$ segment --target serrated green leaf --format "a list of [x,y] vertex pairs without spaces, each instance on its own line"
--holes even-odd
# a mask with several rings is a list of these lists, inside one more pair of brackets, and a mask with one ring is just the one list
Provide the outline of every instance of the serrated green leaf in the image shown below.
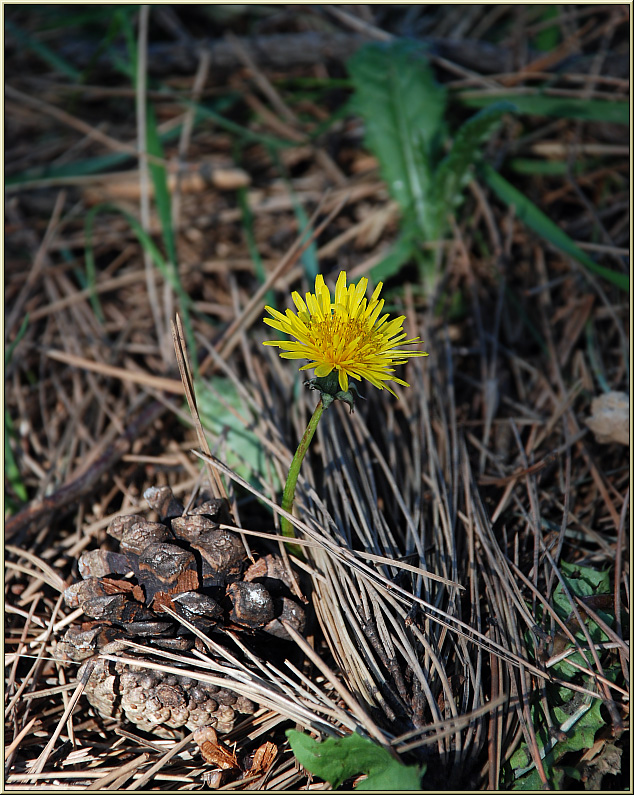
[[402,790],[420,790],[422,776],[424,771],[415,766],[405,766],[393,757],[386,749],[357,733],[338,738],[329,738],[320,742],[303,733],[293,730],[287,730],[286,735],[297,760],[311,773],[327,781],[336,789],[346,780],[360,774],[366,773],[368,778],[357,785],[356,790],[377,790],[381,791]]
[[514,206],[517,217],[540,236],[565,253],[575,259],[587,269],[615,285],[624,291],[629,292],[629,276],[607,268],[598,264],[580,249],[568,235],[553,222],[531,201],[511,184],[488,164],[483,164],[482,173],[489,187],[509,206]]
[[429,240],[437,239],[436,215],[429,203],[432,177],[432,164],[437,161],[446,132],[444,118],[446,107],[446,90],[436,82],[430,66],[419,45],[404,40],[388,44],[370,44],[363,47],[350,59],[347,64],[355,89],[352,107],[366,122],[366,145],[379,159],[382,175],[392,195],[399,204],[404,214],[413,213],[425,238]]

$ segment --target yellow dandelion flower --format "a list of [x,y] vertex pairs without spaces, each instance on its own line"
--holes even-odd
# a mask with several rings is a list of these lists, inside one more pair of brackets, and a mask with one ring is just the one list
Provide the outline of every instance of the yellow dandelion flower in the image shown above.
[[321,274],[316,277],[314,293],[307,293],[305,302],[297,291],[291,295],[298,312],[287,309],[285,315],[269,306],[264,307],[273,318],[264,318],[264,322],[284,334],[294,337],[296,341],[267,341],[263,344],[281,348],[281,358],[311,360],[299,370],[315,369],[316,378],[323,378],[336,370],[341,391],[346,392],[349,387],[348,379],[365,379],[378,388],[396,394],[385,382],[390,381],[408,387],[406,382],[392,375],[395,365],[405,364],[409,357],[429,355],[425,352],[406,350],[401,347],[419,342],[419,338],[409,339],[402,327],[405,315],[390,320],[388,314],[381,315],[385,300],[379,298],[382,287],[380,282],[369,299],[365,297],[368,280],[362,277],[357,284],[347,285],[347,274],[342,270],[336,284],[334,302]]

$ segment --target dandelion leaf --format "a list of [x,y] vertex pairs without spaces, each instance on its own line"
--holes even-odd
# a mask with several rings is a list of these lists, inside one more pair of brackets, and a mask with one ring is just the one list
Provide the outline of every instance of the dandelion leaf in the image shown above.
[[384,748],[356,733],[340,738],[329,738],[321,742],[315,740],[308,735],[294,730],[288,730],[286,734],[296,758],[304,768],[313,774],[327,781],[336,789],[346,780],[363,773],[368,777],[357,784],[356,790],[400,791],[416,791],[420,790],[423,771],[416,766],[406,766],[398,761]]

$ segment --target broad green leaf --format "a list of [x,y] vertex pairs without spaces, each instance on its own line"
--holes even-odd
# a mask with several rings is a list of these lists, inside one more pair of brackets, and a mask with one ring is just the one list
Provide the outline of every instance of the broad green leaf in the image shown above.
[[[560,789],[563,783],[564,772],[559,766],[565,754],[584,750],[593,747],[596,732],[606,723],[601,716],[601,699],[592,698],[588,704],[575,700],[563,708],[553,707],[551,716],[558,727],[564,727],[566,737],[563,741],[550,736],[546,723],[537,713],[542,709],[535,706],[531,710],[538,746],[547,778],[552,788]],[[510,759],[510,765],[516,778],[512,786],[513,790],[542,790],[541,780],[537,771],[533,765],[526,744],[522,743]]]
[[225,463],[239,475],[257,487],[272,480],[273,489],[279,490],[281,486],[272,467],[267,467],[267,455],[258,437],[252,429],[253,418],[249,409],[244,403],[234,384],[226,378],[218,376],[207,382],[203,381],[196,381],[196,399],[203,427],[212,433],[215,438],[225,440],[223,451]]
[[[601,594],[610,594],[609,573],[578,565],[561,562],[560,567],[567,588],[573,595],[581,598],[597,596]],[[574,615],[568,598],[560,582],[553,592],[553,605],[560,618],[565,621],[582,646],[587,646],[587,640]],[[554,665],[552,670],[555,675],[570,682],[579,674],[575,665],[587,666],[593,659],[591,653],[586,653],[586,660],[578,651]],[[580,616],[592,641],[598,643],[607,641],[608,637],[598,624],[594,621],[578,606]],[[595,607],[593,609],[608,626],[614,625],[613,615]]]
[[341,738],[329,738],[320,742],[303,733],[293,730],[287,730],[286,735],[297,759],[304,768],[313,774],[328,781],[335,789],[346,780],[364,772],[368,777],[357,785],[356,790],[400,791],[407,790],[420,791],[421,779],[425,771],[415,766],[405,766],[394,758],[388,750],[357,733],[351,734]]
[[[559,564],[561,572],[571,593],[579,597],[591,596],[597,594],[610,592],[610,579],[608,571],[602,571],[588,567],[571,564],[563,561]],[[556,606],[560,607],[567,614],[570,610],[569,601],[560,584],[558,584],[553,595],[553,600]]]
[[518,113],[540,116],[549,116],[559,118],[571,118],[583,120],[619,124],[629,126],[629,102],[615,101],[594,100],[547,96],[541,94],[529,95],[511,92],[505,93],[492,92],[484,94],[462,94],[458,96],[461,103],[468,107],[484,108],[501,101],[507,101],[516,106]]
[[588,270],[610,282],[625,291],[629,293],[629,276],[607,268],[598,264],[580,249],[568,235],[553,222],[532,202],[522,193],[513,186],[488,164],[483,164],[482,173],[487,183],[500,199],[510,206],[514,206],[517,217],[539,235],[566,254],[574,258]]
[[446,90],[437,83],[427,59],[419,46],[411,42],[398,41],[390,44],[371,44],[363,47],[346,63],[356,91],[350,106],[365,120],[367,146],[379,159],[382,175],[395,199],[405,215],[413,214],[426,240],[438,238],[437,215],[429,201],[432,183],[432,164],[438,161],[445,135]]

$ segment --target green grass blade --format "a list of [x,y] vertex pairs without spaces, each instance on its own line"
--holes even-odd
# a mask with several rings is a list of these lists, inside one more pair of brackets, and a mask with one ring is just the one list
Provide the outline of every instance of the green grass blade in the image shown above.
[[[319,264],[317,254],[317,246],[314,240],[305,250],[302,254],[301,260],[306,278],[309,283],[313,283],[319,271]],[[294,190],[291,190],[291,198],[301,237],[309,231],[309,219],[306,214],[303,207],[299,201]]]
[[[63,28],[67,36],[71,28],[78,28],[80,33],[86,35],[95,30],[102,31],[106,24],[112,20],[113,14],[112,6],[108,4],[100,5],[76,6],[82,10],[73,13],[75,6],[64,4],[55,4],[49,6],[41,5],[37,8],[41,22],[39,30],[52,32]],[[138,13],[138,5],[130,5],[126,7],[127,12],[133,15]]]
[[215,110],[208,106],[199,103],[187,102],[182,103],[193,108],[200,117],[213,121],[218,127],[236,135],[241,140],[248,143],[256,142],[266,146],[277,148],[290,148],[298,145],[297,143],[288,141],[278,138],[253,131],[227,119]]
[[[47,179],[54,180],[60,180],[105,173],[118,166],[123,166],[129,161],[136,161],[136,155],[131,153],[118,152],[110,154],[59,165],[46,166],[27,170],[11,176],[5,179],[5,186],[26,185],[30,182]],[[181,133],[182,125],[178,125],[159,136],[161,145],[177,139]]]
[[[154,198],[168,258],[172,263],[176,263],[177,258],[175,240],[172,219],[172,207],[166,166],[151,159],[148,165],[154,189]],[[146,115],[147,123],[146,145],[148,154],[160,159],[164,160],[164,151],[160,140],[156,118],[153,107],[148,102]]]
[[484,108],[501,101],[511,102],[515,106],[518,113],[540,116],[549,116],[559,118],[570,118],[589,121],[618,124],[629,126],[629,114],[630,108],[628,102],[581,99],[540,95],[528,95],[516,93],[497,93],[481,94],[483,95],[460,95],[459,99],[462,104],[468,107]]
[[514,187],[489,165],[484,163],[482,173],[487,183],[500,199],[510,206],[514,206],[517,216],[536,233],[566,254],[574,258],[589,271],[601,277],[625,291],[629,293],[629,276],[607,268],[598,264],[577,246],[571,238],[554,223],[532,202],[522,193]]
[[178,278],[163,256],[160,250],[135,217],[126,211],[110,203],[102,203],[92,208],[87,215],[85,221],[86,249],[85,258],[88,283],[92,290],[91,302],[94,298],[95,313],[102,319],[103,315],[95,289],[96,283],[96,271],[92,241],[92,230],[97,213],[109,211],[122,215],[128,222],[142,247],[146,250],[166,281],[171,285],[181,302],[181,308],[184,313],[191,308],[191,300],[182,287]]
[[[173,227],[171,193],[169,187],[167,169],[164,164],[149,160],[149,170],[154,189],[154,199],[158,216],[167,257],[166,266],[171,274],[170,284],[175,285],[175,292],[180,297],[181,311],[186,339],[190,350],[196,350],[195,339],[189,309],[189,301],[180,279],[177,267],[177,259],[176,240]],[[158,131],[158,127],[153,107],[148,102],[146,115],[147,123],[146,144],[148,153],[164,161],[164,152]],[[193,361],[194,372],[197,372],[197,362]]]
[[29,316],[27,312],[22,322],[14,340],[9,344],[5,351],[5,369],[9,366],[12,360],[15,349],[25,334],[28,326]]
[[[249,255],[253,263],[256,276],[261,284],[265,283],[267,274],[257,245],[254,227],[254,217],[248,202],[248,191],[244,186],[237,189],[237,198],[242,214],[242,226],[244,233]],[[264,298],[266,305],[275,306],[275,295],[273,290],[268,290]]]
[[54,71],[66,76],[76,83],[81,82],[81,72],[73,67],[73,66],[36,38],[23,30],[10,20],[5,18],[5,31],[11,34],[21,46],[22,48],[30,50],[45,62]]
[[18,466],[14,456],[10,441],[11,436],[15,435],[12,419],[7,409],[5,409],[5,431],[4,448],[5,460],[4,464],[6,480],[11,487],[15,496],[23,503],[27,502],[28,498],[28,492],[22,480]]
[[[568,174],[571,169],[569,162],[516,157],[508,160],[508,168],[518,174],[533,176],[564,176]],[[577,175],[582,173],[589,168],[588,164],[577,160],[573,165],[572,172]]]

